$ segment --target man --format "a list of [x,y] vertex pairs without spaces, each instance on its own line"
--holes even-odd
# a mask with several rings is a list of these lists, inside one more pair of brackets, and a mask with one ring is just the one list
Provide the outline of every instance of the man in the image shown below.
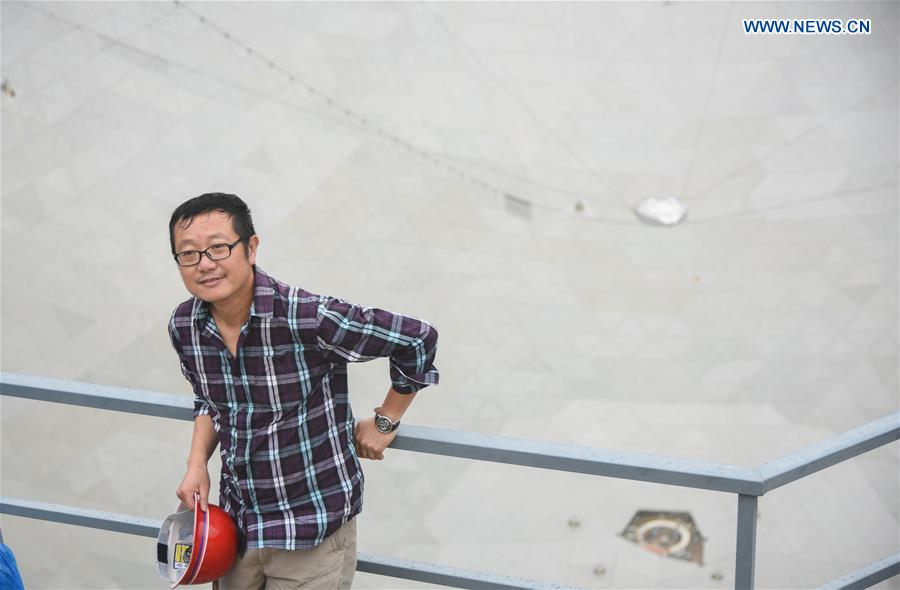
[[[379,309],[357,306],[338,298],[318,295],[282,283],[255,266],[259,243],[247,205],[234,194],[208,193],[186,201],[173,212],[169,226],[170,244],[184,284],[193,297],[180,304],[170,317],[169,332],[184,375],[194,389],[194,429],[186,473],[176,493],[187,506],[198,493],[203,511],[207,508],[210,483],[207,462],[218,444],[221,458],[220,506],[234,517],[241,534],[241,555],[233,567],[217,584],[217,588],[350,588],[356,564],[355,517],[362,508],[363,475],[358,458],[383,459],[385,448],[394,440],[397,425],[419,389],[439,382],[434,362],[438,332],[426,322]],[[348,398],[347,363],[378,357],[390,357],[391,388],[375,414],[355,423]]]

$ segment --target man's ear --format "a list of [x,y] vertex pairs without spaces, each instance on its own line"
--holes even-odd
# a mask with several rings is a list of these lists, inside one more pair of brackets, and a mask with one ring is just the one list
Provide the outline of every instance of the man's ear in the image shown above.
[[248,242],[248,246],[247,250],[250,264],[253,265],[256,263],[256,254],[259,243],[259,239],[257,235],[252,235]]

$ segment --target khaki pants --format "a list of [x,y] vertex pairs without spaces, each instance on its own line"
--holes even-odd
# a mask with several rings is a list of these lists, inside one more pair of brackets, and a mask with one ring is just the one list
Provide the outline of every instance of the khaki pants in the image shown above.
[[213,590],[337,590],[348,590],[351,586],[356,567],[356,518],[354,517],[316,547],[310,549],[288,550],[274,548],[248,549],[222,578],[213,583]]

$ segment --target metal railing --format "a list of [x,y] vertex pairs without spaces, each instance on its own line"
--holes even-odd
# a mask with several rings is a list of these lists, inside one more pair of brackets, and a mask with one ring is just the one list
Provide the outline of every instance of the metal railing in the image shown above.
[[[758,498],[768,492],[829,467],[900,439],[900,416],[897,412],[755,468],[569,445],[548,443],[403,424],[390,448],[469,459],[738,494],[735,579],[735,589],[754,588],[754,579]],[[0,372],[0,395],[131,413],[193,421],[192,401],[189,397]],[[510,588],[529,589],[558,588],[562,586],[425,563],[359,553],[357,571],[461,588]],[[156,538],[161,522],[151,520],[10,498],[0,498],[0,513],[92,527]],[[865,588],[900,574],[900,553],[882,559],[827,584],[826,588]]]

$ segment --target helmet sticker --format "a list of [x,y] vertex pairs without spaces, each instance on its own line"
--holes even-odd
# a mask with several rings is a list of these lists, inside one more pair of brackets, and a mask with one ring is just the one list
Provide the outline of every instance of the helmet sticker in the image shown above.
[[187,568],[191,558],[192,544],[184,543],[177,543],[175,546],[175,551],[173,567],[175,569],[182,570]]

